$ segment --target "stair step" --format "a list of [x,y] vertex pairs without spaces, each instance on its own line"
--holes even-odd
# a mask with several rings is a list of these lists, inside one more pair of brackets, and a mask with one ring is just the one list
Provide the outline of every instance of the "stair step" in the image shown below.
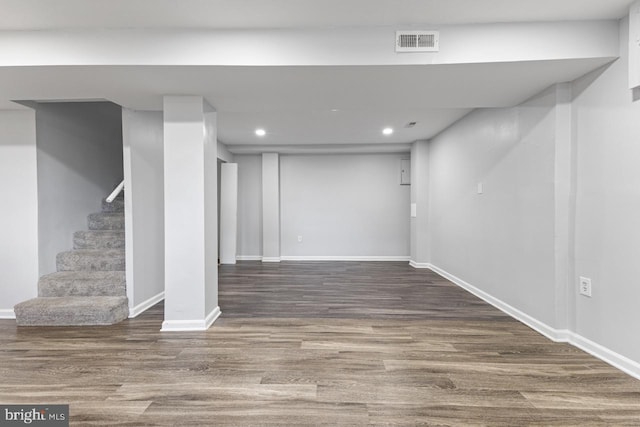
[[88,226],[90,230],[124,230],[124,214],[121,212],[101,212],[99,213],[93,213],[89,215],[88,220]]
[[125,271],[125,251],[117,249],[102,250],[90,249],[84,249],[58,253],[56,261],[58,271]]
[[87,296],[126,296],[126,283],[124,271],[64,271],[50,274],[41,277],[38,283],[38,296],[43,297]]
[[75,232],[73,237],[74,249],[124,249],[125,245],[125,235],[124,231],[114,230],[94,230],[90,231],[79,231]]
[[102,296],[84,297],[69,296],[65,297],[39,297],[25,301],[16,305],[14,309],[18,326],[73,326],[96,325],[111,325],[126,319],[128,315],[128,301],[126,297],[118,296]]
[[120,196],[115,199],[114,199],[112,203],[108,203],[104,198],[102,201],[102,212],[124,212],[124,197]]

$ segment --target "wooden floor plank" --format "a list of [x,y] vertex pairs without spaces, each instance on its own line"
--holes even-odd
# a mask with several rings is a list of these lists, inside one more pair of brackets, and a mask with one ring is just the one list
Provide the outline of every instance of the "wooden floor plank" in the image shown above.
[[428,270],[414,270],[404,263],[352,262],[263,264],[255,261],[220,268],[219,292],[222,317],[206,332],[160,333],[164,307],[161,303],[138,317],[109,327],[18,328],[12,320],[0,320],[0,403],[69,403],[72,425],[186,425],[190,426],[233,425],[343,425],[372,426],[405,425],[495,426],[640,425],[640,382],[572,346],[554,343]]

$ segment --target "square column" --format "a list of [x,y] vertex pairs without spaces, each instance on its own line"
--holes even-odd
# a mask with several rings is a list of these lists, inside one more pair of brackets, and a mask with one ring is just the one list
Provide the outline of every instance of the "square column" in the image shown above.
[[165,318],[161,331],[206,330],[220,314],[217,296],[217,152],[216,114],[212,107],[200,96],[164,96],[164,162],[165,256]]
[[262,262],[280,262],[280,206],[279,183],[279,155],[276,153],[262,153],[262,181],[263,191],[262,195],[263,211],[263,247]]

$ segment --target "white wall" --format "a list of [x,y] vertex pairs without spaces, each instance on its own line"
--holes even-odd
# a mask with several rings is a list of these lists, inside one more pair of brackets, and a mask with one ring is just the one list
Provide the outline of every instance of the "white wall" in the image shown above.
[[100,102],[96,103],[46,103],[36,104],[36,129],[37,141],[39,232],[39,271],[41,275],[56,271],[55,261],[57,253],[72,249],[72,232],[87,229],[87,214],[100,211],[101,202],[123,178],[122,138],[121,107],[111,103]]
[[164,246],[163,145],[163,117],[162,112],[135,111],[127,109],[122,110],[125,183],[125,211],[127,274],[127,287],[130,309],[130,316],[135,316],[162,298],[164,293]]
[[262,159],[260,155],[234,155],[235,162],[238,164],[238,230],[237,251],[239,259],[259,259],[262,255]]
[[640,341],[637,336],[640,323],[640,210],[640,102],[632,102],[632,93],[628,88],[627,23],[623,21],[621,28],[621,58],[609,67],[589,75],[575,82],[573,108],[575,136],[577,140],[577,184],[575,232],[575,275],[592,278],[593,298],[575,296],[575,329],[579,334],[640,363]]
[[280,194],[281,190],[280,183],[280,162],[278,153],[262,153],[262,223],[263,239],[262,260],[265,262],[279,262],[281,254],[281,219]]
[[620,39],[621,46],[627,43],[629,47],[629,54],[628,58],[629,70],[629,87],[634,88],[638,91],[640,91],[640,12],[640,0],[635,0],[630,7],[629,16],[629,39]]
[[415,209],[410,220],[410,244],[411,266],[422,267],[428,265],[430,258],[429,252],[431,239],[429,235],[429,186],[430,182],[429,175],[429,142],[425,140],[413,142],[411,150],[411,183],[410,187],[411,199],[411,204]]
[[205,328],[216,319],[210,316],[220,316],[220,309],[218,305],[218,263],[219,255],[218,251],[219,243],[218,199],[219,195],[218,176],[218,149],[217,134],[218,128],[217,111],[203,99],[203,109],[204,145],[203,149],[204,171],[204,227],[205,239],[204,243],[205,277],[204,289],[205,305]]
[[[534,325],[555,339],[568,341],[640,378],[640,342],[637,337],[637,326],[640,322],[640,289],[638,285],[640,241],[640,102],[628,86],[628,24],[625,18],[620,27],[621,58],[612,64],[578,79],[570,85],[558,85],[516,108],[475,111],[435,138],[429,146],[431,263],[438,268],[473,286],[484,295],[516,316]],[[578,294],[579,276],[591,278],[593,288],[591,298]],[[484,195],[476,194],[478,181],[483,183]]]
[[35,112],[29,111],[0,111],[0,180],[3,184],[0,188],[0,197],[3,207],[0,211],[0,288],[0,318],[14,318],[13,306],[20,302],[37,296],[38,266],[38,209],[35,120]]
[[[554,202],[554,181],[555,91],[549,90],[516,108],[504,109],[476,110],[431,141],[429,154],[430,180],[430,209],[429,218],[431,263],[548,325],[555,325]],[[484,194],[477,194],[478,183],[482,183]]]
[[[281,200],[281,240],[283,257],[398,257],[409,259],[409,229],[410,187],[400,185],[400,161],[406,154],[362,155],[283,155],[280,162]],[[298,242],[298,236],[302,236],[303,242]]]

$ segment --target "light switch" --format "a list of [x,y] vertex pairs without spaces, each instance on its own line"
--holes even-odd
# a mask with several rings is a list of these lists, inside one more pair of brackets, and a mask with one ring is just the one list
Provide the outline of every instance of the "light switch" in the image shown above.
[[417,204],[415,203],[411,203],[411,211],[410,216],[414,218],[417,217]]
[[477,194],[483,194],[483,183],[481,182],[480,181],[477,185]]

